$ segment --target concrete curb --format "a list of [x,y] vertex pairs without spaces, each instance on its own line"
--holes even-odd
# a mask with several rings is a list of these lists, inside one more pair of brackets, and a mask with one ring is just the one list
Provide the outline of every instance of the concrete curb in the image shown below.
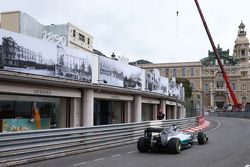
[[205,121],[203,124],[196,127],[191,128],[183,130],[185,132],[192,132],[193,133],[200,130],[205,128],[209,126],[210,124],[210,122],[206,120]]

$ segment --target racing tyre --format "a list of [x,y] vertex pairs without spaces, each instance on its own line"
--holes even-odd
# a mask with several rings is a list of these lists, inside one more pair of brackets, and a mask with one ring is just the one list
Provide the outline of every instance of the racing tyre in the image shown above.
[[146,153],[144,152],[149,152],[150,147],[150,143],[146,138],[142,137],[141,136],[138,140],[137,144],[137,148],[139,152]]
[[198,135],[198,144],[202,145],[206,143],[208,140],[208,138],[207,138],[205,133],[203,132],[199,132]]
[[170,153],[175,154],[179,154],[181,151],[181,142],[179,138],[171,138],[168,143],[168,149]]

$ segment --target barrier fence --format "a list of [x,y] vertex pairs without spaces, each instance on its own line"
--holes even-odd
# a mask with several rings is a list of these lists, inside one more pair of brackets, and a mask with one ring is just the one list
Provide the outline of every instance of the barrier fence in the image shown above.
[[149,121],[138,123],[117,124],[111,125],[107,125],[88,127],[67,128],[55,129],[41,130],[21,132],[14,132],[0,133],[0,166],[8,166],[21,164],[58,157],[75,154],[91,151],[123,145],[128,144],[135,143],[140,136],[143,136],[144,130],[148,127],[152,126],[167,127],[175,123],[179,126],[181,130],[197,126],[197,120],[194,116],[190,118],[159,121]]
[[250,119],[250,112],[209,112],[209,116],[225,117],[242,118],[245,118]]

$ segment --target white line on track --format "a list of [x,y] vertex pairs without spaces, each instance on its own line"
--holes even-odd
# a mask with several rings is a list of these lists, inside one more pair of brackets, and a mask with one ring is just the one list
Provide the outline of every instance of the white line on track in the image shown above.
[[206,133],[211,132],[215,130],[220,127],[221,123],[219,121],[215,120],[213,121],[216,121],[218,124],[218,126],[210,130],[206,131]]
[[104,160],[106,158],[100,158],[98,159],[93,160],[96,161],[94,162]]
[[126,153],[129,154],[136,152],[134,151],[131,151],[129,152]]
[[75,164],[72,166],[77,166],[82,165],[88,163],[86,162],[82,162],[80,163]]
[[111,156],[113,157],[117,157],[121,155],[122,154],[117,154],[115,155]]

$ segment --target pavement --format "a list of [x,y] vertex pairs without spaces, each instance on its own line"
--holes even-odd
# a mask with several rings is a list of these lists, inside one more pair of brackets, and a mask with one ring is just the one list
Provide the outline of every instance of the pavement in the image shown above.
[[[193,144],[191,148],[186,148],[182,150],[180,154],[160,153],[141,153],[137,151],[136,143],[97,151],[80,154],[59,158],[23,165],[23,167],[52,167],[56,166],[65,167],[153,167],[218,167],[250,167],[250,155],[249,157],[250,149],[250,120],[237,118],[208,117],[206,123],[196,127],[192,130],[200,131],[197,129],[203,127],[202,131],[206,132],[210,142],[204,145]],[[208,123],[209,121],[209,126],[205,127]]]

